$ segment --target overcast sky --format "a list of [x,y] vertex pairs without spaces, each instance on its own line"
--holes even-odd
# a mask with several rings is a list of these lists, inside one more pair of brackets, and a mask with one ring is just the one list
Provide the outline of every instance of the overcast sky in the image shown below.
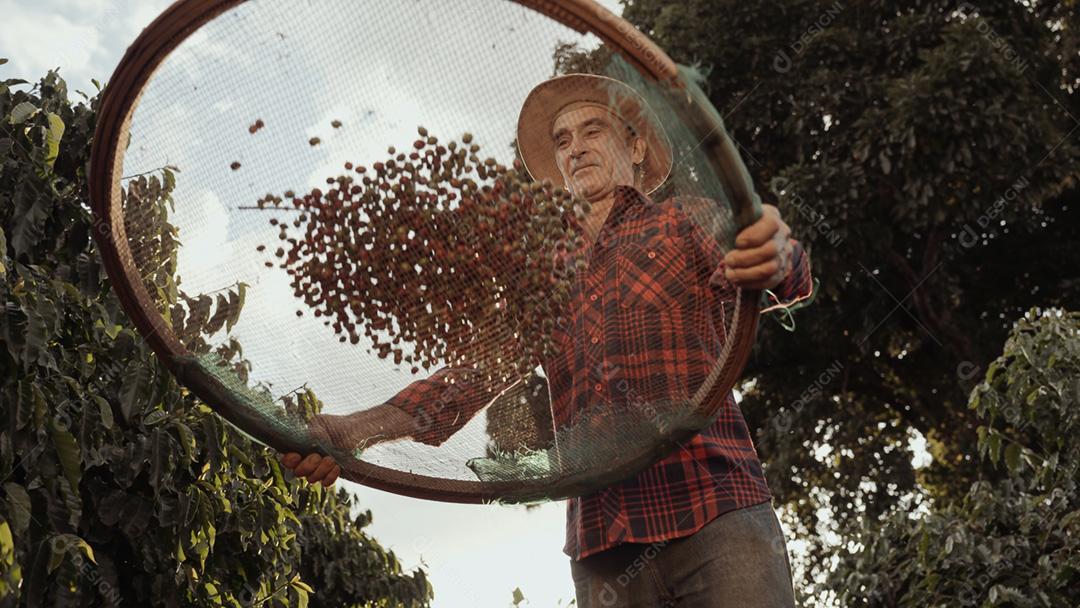
[[[316,183],[346,160],[373,153],[359,126],[367,119],[361,98],[368,88],[355,81],[340,82],[341,70],[324,56],[337,46],[285,32],[275,41],[275,20],[287,24],[293,15],[266,10],[238,26],[222,26],[219,35],[194,37],[167,67],[171,72],[158,91],[149,90],[139,111],[146,113],[141,132],[137,119],[125,174],[160,166],[160,161],[184,165],[178,188],[178,220],[198,247],[184,252],[180,270],[189,291],[222,286],[218,263],[230,266],[236,278],[252,281],[262,287],[264,304],[288,288],[279,275],[249,278],[258,268],[247,254],[260,238],[251,231],[252,221],[239,221],[229,209],[233,202],[252,201],[252,194]],[[435,608],[469,608],[510,605],[511,591],[519,585],[532,606],[564,605],[574,596],[567,559],[562,553],[565,503],[550,503],[537,508],[455,505],[411,499],[340,481],[357,496],[359,506],[373,510],[374,522],[367,530],[383,545],[395,551],[407,569],[424,564],[436,591]],[[0,0],[0,56],[9,58],[0,75],[34,80],[57,66],[71,89],[94,93],[91,78],[105,83],[137,33],[171,3],[160,0]],[[470,102],[468,87],[483,86],[479,80],[438,96],[439,109],[427,108],[406,85],[397,87],[386,66],[366,66],[365,77],[380,81],[378,102],[381,147],[387,138],[410,137],[416,115],[446,118],[445,129],[479,122],[473,112],[500,107],[493,98],[487,107]],[[264,308],[257,321],[236,328],[248,358],[266,362],[270,350],[282,346],[266,339],[277,322]],[[252,99],[262,100],[256,112],[268,118],[267,139],[259,148],[244,148],[244,138],[214,138],[222,131],[245,125],[251,116],[238,105]],[[290,359],[299,367],[294,369],[282,362],[276,371],[286,379],[337,343],[294,343]],[[507,111],[485,111],[481,122],[500,146],[516,116]],[[418,73],[430,68],[425,49],[417,45],[418,39],[402,43],[401,64]],[[265,151],[269,141],[283,150],[296,150],[300,175],[284,172]],[[484,32],[503,46],[487,56],[493,61],[516,47],[521,31]],[[326,379],[325,394],[356,394],[355,378]],[[383,32],[349,28],[332,18],[322,24],[327,30],[377,38]],[[248,172],[242,181],[226,182],[230,160],[242,160]],[[337,137],[327,126],[334,118],[358,127]],[[317,151],[294,145],[315,135],[328,139]],[[363,386],[369,397],[383,395],[393,383]],[[288,91],[274,108],[266,86]],[[244,27],[253,32],[249,38],[229,37],[230,27]],[[502,94],[498,102],[509,107],[524,90]],[[453,23],[418,22],[411,23],[419,28],[454,27]],[[240,51],[230,41],[247,40],[251,44]],[[601,0],[608,8],[619,11],[616,0]],[[258,309],[259,296],[249,296],[248,305]],[[539,79],[542,72],[525,70],[525,77]],[[290,66],[285,77],[272,66]],[[493,155],[504,157],[508,150],[490,150]],[[279,1],[265,4],[278,8],[288,5]],[[272,125],[271,117],[289,117]],[[242,82],[229,76],[244,73]]]

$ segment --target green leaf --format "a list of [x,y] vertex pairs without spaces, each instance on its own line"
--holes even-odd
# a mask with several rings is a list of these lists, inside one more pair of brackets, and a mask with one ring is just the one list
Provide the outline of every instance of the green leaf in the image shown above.
[[884,174],[889,175],[891,171],[891,162],[888,156],[883,149],[879,154],[878,160]]
[[58,454],[65,476],[69,482],[73,492],[78,492],[81,475],[81,456],[79,447],[73,435],[65,429],[56,424],[55,419],[50,426],[50,433]]
[[213,300],[210,296],[204,294],[199,296],[197,299],[188,301],[189,317],[187,324],[187,329],[194,331],[204,331],[204,327],[209,317],[209,313]]
[[525,597],[519,587],[515,587],[512,593],[512,602],[514,606],[518,606],[521,602],[525,601]]
[[173,425],[180,437],[180,443],[186,458],[189,462],[193,460],[196,454],[197,444],[193,433],[187,425],[181,422],[175,422]]
[[12,532],[7,521],[0,520],[0,555],[10,555],[15,553],[15,547]]
[[79,548],[83,551],[86,556],[92,563],[97,564],[95,556],[92,548],[82,537],[77,537],[76,542]]
[[212,335],[221,329],[231,315],[230,308],[230,301],[226,298],[224,294],[218,294],[216,298],[216,306],[214,314],[208,322],[204,330],[207,335]]
[[146,414],[143,418],[142,424],[145,426],[153,426],[162,422],[168,418],[168,414],[164,411],[160,409],[154,409]]
[[974,410],[979,411],[980,415],[982,413],[979,408],[981,402],[982,394],[980,390],[977,389],[972,392],[969,402],[968,408]]
[[314,589],[306,583],[299,579],[297,579],[292,582],[292,584],[295,588],[300,589],[308,593],[314,593]]
[[245,465],[251,470],[254,466],[254,464],[249,455],[244,451],[235,446],[233,442],[228,442],[228,450],[231,457],[235,458]]
[[999,462],[1001,454],[1001,436],[995,431],[991,431],[988,436],[988,452],[992,463],[996,465]]
[[17,404],[15,410],[15,430],[21,429],[33,418],[36,404],[35,401],[38,397],[38,391],[37,387],[33,381],[33,375],[27,379],[19,382]]
[[78,287],[85,296],[95,297],[100,290],[100,275],[101,269],[98,256],[83,252],[78,255],[76,259],[76,266],[78,273]]
[[1005,462],[1010,473],[1015,474],[1019,471],[1021,460],[1021,449],[1019,445],[1011,442],[1005,450]]
[[47,569],[47,574],[52,574],[54,571],[63,561],[66,551],[67,544],[63,542],[57,542],[57,540],[65,537],[68,535],[57,535],[52,538],[51,542],[48,543],[49,547],[49,559]]
[[47,219],[50,200],[44,196],[37,196],[31,204],[28,210],[14,218],[14,225],[11,238],[12,249],[16,257],[24,255],[31,251],[36,244],[40,243],[44,235],[44,226]]
[[7,243],[5,234],[2,227],[0,227],[0,279],[2,279],[6,273],[5,261],[7,258]]
[[920,536],[920,540],[918,546],[918,554],[920,557],[925,556],[929,547],[930,539],[930,535],[924,531]]
[[8,63],[9,59],[8,58],[0,57],[0,65],[4,65],[4,64]]
[[[244,306],[246,298],[246,291],[249,287],[248,283],[240,282],[238,284],[237,297],[234,311],[235,316],[232,320],[232,325],[235,325]],[[228,329],[231,330],[231,324]]]
[[51,112],[46,115],[49,123],[48,130],[46,134],[46,152],[45,161],[47,166],[51,169],[54,165],[59,153],[59,147],[65,131],[65,125],[62,119],[57,115]]
[[50,369],[56,369],[55,361],[49,351],[49,340],[54,335],[57,317],[57,312],[54,303],[44,297],[35,302],[33,307],[23,308],[27,318],[27,322],[24,349],[22,357],[22,361],[25,367],[29,368],[36,365]]
[[28,101],[24,101],[17,105],[12,109],[8,119],[11,125],[21,124],[30,118],[40,110],[32,103]]
[[170,435],[160,429],[155,429],[152,440],[150,479],[151,485],[157,493],[160,491],[163,479],[171,473],[172,469],[172,461],[171,457],[172,453],[171,446],[169,442]]
[[233,327],[239,319],[243,304],[243,293],[246,288],[242,283],[238,292],[230,292],[229,297],[228,309],[229,313],[226,322],[226,331],[231,332]]
[[[29,576],[24,579],[24,586],[27,599],[26,606],[41,606],[45,605],[44,598],[48,584],[47,575],[47,565],[50,559],[50,550],[39,550],[35,552],[33,565],[31,566]],[[53,543],[47,543],[50,547]]]
[[108,401],[98,395],[94,395],[93,399],[98,406],[99,412],[103,427],[107,429],[112,429],[114,425],[114,421],[112,409]]
[[16,534],[20,534],[26,530],[32,517],[31,513],[32,505],[29,494],[23,486],[14,482],[9,482],[4,484],[4,489],[9,512],[8,515],[14,525],[14,530]]
[[220,470],[222,462],[221,433],[220,428],[217,422],[216,415],[212,414],[203,418],[203,430],[207,451],[211,475],[216,475]]
[[125,375],[120,391],[120,398],[121,412],[126,422],[130,422],[133,416],[149,389],[150,379],[150,372],[147,366],[134,358],[126,368]]

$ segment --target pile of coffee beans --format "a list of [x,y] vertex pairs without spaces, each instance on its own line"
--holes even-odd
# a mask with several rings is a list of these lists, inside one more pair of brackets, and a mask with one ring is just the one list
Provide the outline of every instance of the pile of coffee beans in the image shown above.
[[509,167],[478,155],[480,147],[469,133],[444,145],[422,127],[408,152],[389,147],[386,159],[367,166],[345,163],[346,174],[326,179],[326,186],[300,195],[290,191],[281,196],[267,194],[256,207],[273,213],[268,223],[278,230],[278,245],[259,245],[259,252],[277,257],[264,265],[284,269],[290,276],[294,295],[303,303],[296,315],[315,314],[344,341],[359,344],[362,335],[370,340],[375,355],[410,365],[412,373],[441,365],[473,367],[503,381],[533,369],[555,350],[551,337],[554,324],[562,322],[575,274],[585,263],[573,254],[585,244],[568,217],[582,220],[590,205],[561,188],[531,180],[518,161]]

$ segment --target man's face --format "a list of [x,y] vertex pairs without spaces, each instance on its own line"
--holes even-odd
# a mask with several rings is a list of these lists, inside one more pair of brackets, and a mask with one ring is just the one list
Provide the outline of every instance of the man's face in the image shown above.
[[576,194],[591,202],[605,198],[619,185],[634,186],[634,164],[640,162],[644,156],[645,148],[644,140],[638,136],[631,139],[624,123],[614,115],[601,107],[586,105],[582,106],[572,106],[557,117],[554,123],[552,136],[555,148],[556,161],[565,183]]

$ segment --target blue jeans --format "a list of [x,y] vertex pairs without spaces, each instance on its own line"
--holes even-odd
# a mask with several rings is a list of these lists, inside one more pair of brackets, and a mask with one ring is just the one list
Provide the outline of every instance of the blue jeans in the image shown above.
[[767,502],[722,514],[691,536],[651,544],[625,543],[570,563],[575,586],[578,608],[795,608],[792,573],[785,540],[771,503]]

